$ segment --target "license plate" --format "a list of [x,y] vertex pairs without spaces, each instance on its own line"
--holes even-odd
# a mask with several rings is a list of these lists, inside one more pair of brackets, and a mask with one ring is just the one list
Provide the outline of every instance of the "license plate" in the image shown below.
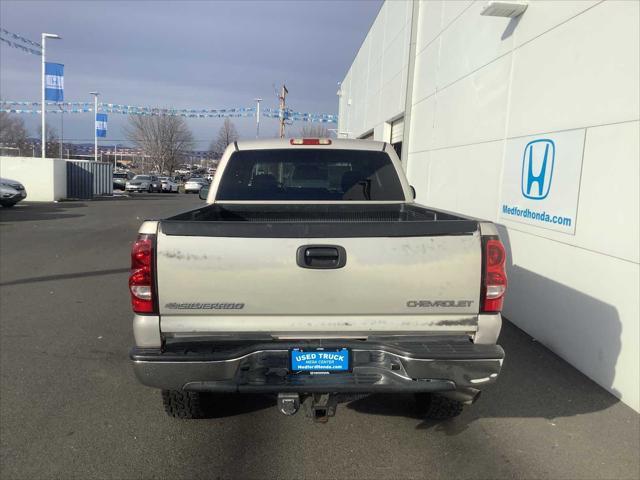
[[328,349],[319,348],[315,349],[294,349],[290,350],[290,363],[291,371],[296,372],[337,372],[350,371],[350,352],[348,348],[334,349]]

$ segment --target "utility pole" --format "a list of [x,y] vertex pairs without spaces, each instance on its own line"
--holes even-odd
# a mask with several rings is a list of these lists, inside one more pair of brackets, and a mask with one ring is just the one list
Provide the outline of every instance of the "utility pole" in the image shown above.
[[285,138],[285,116],[284,114],[286,106],[286,95],[289,93],[285,85],[283,83],[279,99],[280,119],[280,123],[279,134],[280,138]]
[[59,158],[63,159],[63,153],[64,133],[64,120],[63,122],[64,116],[64,111],[63,106],[59,105],[60,110],[61,122],[61,136],[59,146]]
[[88,92],[94,96],[94,120],[93,124],[94,134],[94,161],[97,162],[98,160],[98,143],[97,130],[97,126],[98,96],[101,94],[98,92]]

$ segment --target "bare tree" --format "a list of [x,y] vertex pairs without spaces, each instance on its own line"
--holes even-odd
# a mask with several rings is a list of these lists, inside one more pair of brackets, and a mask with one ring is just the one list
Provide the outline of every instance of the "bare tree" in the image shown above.
[[26,127],[22,118],[14,117],[5,112],[0,112],[0,147],[18,148],[18,156],[24,156],[32,153]]
[[214,157],[219,159],[223,154],[228,145],[238,140],[239,136],[235,126],[229,118],[226,118],[222,126],[220,127],[217,138],[210,144],[210,151],[213,153]]
[[300,136],[304,138],[326,138],[330,137],[330,133],[326,126],[321,124],[307,124],[302,127],[299,131]]
[[124,130],[126,137],[152,159],[150,160],[159,166],[160,172],[173,172],[179,164],[186,153],[193,148],[193,135],[182,117],[168,116],[145,116],[131,115]]
[[[58,158],[60,155],[60,140],[58,136],[56,128],[49,124],[46,124],[46,143],[45,156],[48,158]],[[39,139],[43,138],[42,137],[42,129],[40,123],[37,128],[37,134]]]

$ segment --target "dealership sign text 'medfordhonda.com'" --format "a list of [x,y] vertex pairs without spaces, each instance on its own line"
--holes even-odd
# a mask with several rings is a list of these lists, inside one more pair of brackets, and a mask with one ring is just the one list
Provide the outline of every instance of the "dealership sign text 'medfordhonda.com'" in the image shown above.
[[570,234],[575,234],[578,199],[585,131],[581,129],[545,135],[510,139],[507,143],[500,208],[500,217],[505,220],[522,223]]

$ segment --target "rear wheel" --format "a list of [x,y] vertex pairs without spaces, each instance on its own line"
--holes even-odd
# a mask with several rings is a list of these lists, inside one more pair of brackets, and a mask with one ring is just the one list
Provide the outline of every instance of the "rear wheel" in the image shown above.
[[424,414],[426,418],[437,420],[442,420],[456,417],[462,413],[464,406],[464,404],[458,401],[436,394],[421,393],[416,395],[416,399],[419,408]]
[[165,412],[171,417],[185,419],[193,419],[206,418],[205,408],[202,394],[198,392],[191,392],[179,390],[162,390],[162,398]]

